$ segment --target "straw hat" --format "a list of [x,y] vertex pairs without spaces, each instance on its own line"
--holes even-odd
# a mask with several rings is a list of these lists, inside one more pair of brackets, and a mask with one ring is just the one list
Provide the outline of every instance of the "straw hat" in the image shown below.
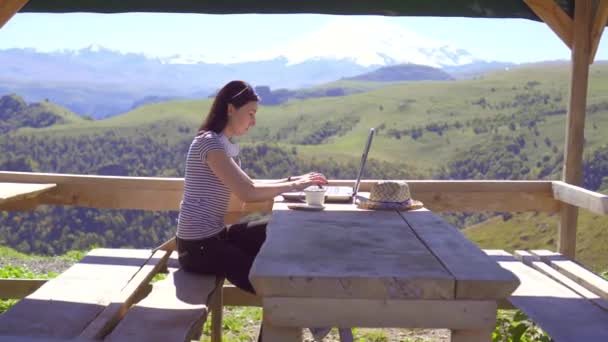
[[371,190],[368,197],[365,194],[357,195],[357,204],[359,208],[368,209],[402,210],[408,210],[419,209],[423,207],[423,203],[411,198],[409,187],[407,183],[402,181],[381,181],[372,185]]

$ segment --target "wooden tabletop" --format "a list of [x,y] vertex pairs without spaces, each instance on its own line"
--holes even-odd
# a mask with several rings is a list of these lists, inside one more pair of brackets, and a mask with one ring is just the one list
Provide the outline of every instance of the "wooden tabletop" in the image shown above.
[[56,184],[49,184],[27,183],[14,183],[0,182],[0,204],[4,204],[21,200],[33,198],[39,195],[56,187]]
[[249,276],[257,292],[264,297],[300,297],[389,299],[504,299],[517,288],[519,281],[514,275],[501,267],[461,234],[458,230],[433,213],[425,209],[406,212],[361,210],[350,204],[328,204],[325,211],[314,212],[290,210],[285,203],[275,203],[271,219],[267,229],[267,239],[255,261]]

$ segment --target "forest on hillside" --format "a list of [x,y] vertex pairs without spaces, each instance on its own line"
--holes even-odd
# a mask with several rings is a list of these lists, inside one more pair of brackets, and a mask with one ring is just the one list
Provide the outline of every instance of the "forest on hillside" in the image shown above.
[[[103,135],[80,136],[73,138],[31,135],[27,136],[3,136],[0,140],[0,170],[9,171],[46,172],[107,175],[183,177],[184,160],[190,140],[184,140],[172,147],[150,136],[127,138],[108,133]],[[160,212],[129,210],[108,210],[60,206],[43,206],[34,211],[26,212],[0,212],[0,244],[11,246],[22,252],[44,254],[59,254],[71,250],[82,250],[94,245],[112,247],[153,247],[170,237],[175,231],[177,212]],[[332,178],[355,179],[358,166],[357,161],[339,162],[332,160],[305,160],[298,158],[297,149],[286,150],[268,143],[242,147],[241,154],[244,168],[253,178],[281,178],[317,169]],[[366,176],[381,178],[419,178],[416,173],[407,171],[407,167],[370,159],[368,164]]]
[[[172,147],[150,136],[124,138],[109,133],[102,135],[79,136],[74,138],[67,138],[32,135],[26,136],[3,136],[0,140],[0,170],[110,175],[182,177],[184,159],[190,140],[185,140]],[[159,212],[128,210],[107,210],[61,206],[45,206],[30,212],[0,212],[0,244],[12,246],[22,252],[45,254],[57,254],[72,250],[86,249],[94,245],[113,247],[153,247],[174,234],[177,212]],[[500,139],[486,146],[476,146],[474,151],[466,158],[454,161],[432,175],[422,175],[404,165],[380,162],[371,158],[366,169],[366,178],[387,179],[414,179],[418,178],[467,179],[482,177],[488,179],[520,179],[525,173],[521,166],[521,156]],[[311,170],[317,170],[334,179],[354,179],[358,161],[340,162],[332,159],[324,160],[306,160],[298,157],[297,148],[286,149],[266,143],[242,147],[243,168],[254,178],[281,178]],[[608,146],[597,150],[585,160],[585,186],[593,191],[601,187],[608,173]],[[547,175],[558,171],[561,167],[561,158],[555,158],[540,162]]]

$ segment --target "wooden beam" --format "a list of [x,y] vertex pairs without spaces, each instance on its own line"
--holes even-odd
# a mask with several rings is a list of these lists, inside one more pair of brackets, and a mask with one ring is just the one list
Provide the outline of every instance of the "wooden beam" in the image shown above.
[[553,191],[555,199],[574,206],[585,209],[597,214],[604,215],[608,215],[608,196],[598,193],[573,185],[560,181],[553,181]]
[[0,279],[0,299],[20,299],[25,297],[29,295],[42,286],[42,285],[48,281],[44,279]]
[[546,250],[530,250],[531,253],[539,257],[544,262],[548,264],[577,283],[604,299],[608,299],[608,281],[593,272],[588,270],[576,262],[568,259],[557,253]]
[[[562,181],[571,184],[580,185],[582,178],[582,158],[584,139],[585,114],[587,98],[590,50],[590,36],[592,12],[592,0],[575,0],[575,12],[572,51],[570,91],[569,104],[565,137],[564,158]],[[571,205],[563,205],[561,211],[558,232],[558,251],[570,258],[574,259],[576,252],[576,236],[578,213],[578,209]]]
[[591,31],[591,38],[590,57],[589,62],[591,65],[594,61],[595,57],[601,38],[603,32],[605,28],[606,24],[608,20],[608,0],[599,0],[597,7],[595,12],[596,12]]
[[496,309],[497,305],[495,301],[451,300],[404,300],[382,299],[353,299],[277,297],[263,298],[264,306],[264,322],[283,327],[321,327],[325,326],[386,328],[391,327],[424,328],[444,328],[462,330],[473,330],[494,327],[496,323]]
[[245,306],[262,307],[262,297],[254,295],[250,293],[240,289],[233,285],[224,285],[222,289],[223,297],[223,306]]
[[513,252],[515,257],[522,262],[564,285],[572,290],[582,297],[592,302],[603,309],[608,311],[608,301],[602,298],[577,282],[577,281],[570,278],[548,264],[542,261],[540,256],[531,253],[523,250],[517,250]]
[[570,49],[572,48],[573,40],[573,21],[568,14],[566,14],[562,8],[553,0],[523,0],[537,16],[545,22]]
[[[62,205],[73,205],[86,207],[128,209],[159,210],[178,210],[183,190],[183,178],[127,177],[13,172],[0,171],[0,182],[49,183],[57,184],[57,188],[37,198],[36,203],[31,203],[30,209],[39,204]],[[458,180],[406,180],[414,197],[424,202],[427,207],[435,211],[472,211],[476,212],[491,211],[525,211],[558,212],[560,202],[553,198],[552,182],[548,181]],[[258,202],[243,202],[232,196],[225,222],[234,223],[244,215],[254,212],[269,212],[272,207],[272,201]],[[354,185],[354,180],[330,180],[330,185],[349,186]],[[361,184],[361,192],[367,192],[378,180],[364,180]]]
[[0,28],[2,28],[13,16],[15,14],[29,1],[27,0],[0,0]]
[[[33,183],[48,183],[58,185],[52,191],[39,195],[36,204],[65,205],[72,205],[84,207],[119,209],[164,210],[178,210],[183,192],[183,178],[137,177],[125,177],[40,173],[10,172],[0,171],[0,182]],[[272,208],[272,201],[244,202],[232,194],[227,211],[227,221],[233,222],[244,214],[258,212],[270,212]]]

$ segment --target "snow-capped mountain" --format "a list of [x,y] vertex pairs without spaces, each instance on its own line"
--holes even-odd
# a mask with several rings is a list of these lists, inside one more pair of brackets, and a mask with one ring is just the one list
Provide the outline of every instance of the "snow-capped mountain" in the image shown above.
[[464,65],[479,61],[468,52],[441,41],[434,40],[409,30],[382,17],[340,17],[330,22],[325,26],[302,37],[298,38],[286,45],[267,51],[260,51],[220,61],[211,59],[203,55],[175,55],[161,59],[166,63],[177,64],[212,63],[230,64],[257,61],[264,61],[278,59],[287,59],[287,65],[294,65],[311,61],[349,61],[363,67],[375,67],[399,64],[415,64],[439,67]]

